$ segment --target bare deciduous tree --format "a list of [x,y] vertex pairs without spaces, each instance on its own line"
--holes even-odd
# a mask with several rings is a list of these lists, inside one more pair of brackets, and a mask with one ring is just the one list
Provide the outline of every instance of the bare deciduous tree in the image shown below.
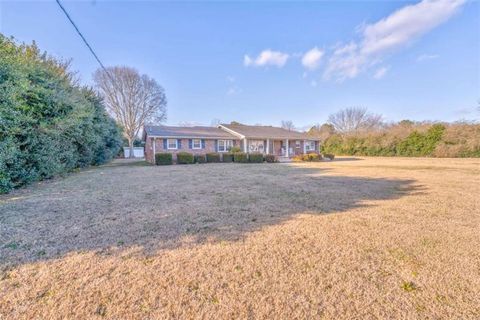
[[282,128],[290,131],[294,131],[295,129],[295,127],[292,121],[290,120],[282,120],[281,122],[281,126]]
[[214,127],[218,127],[220,125],[221,121],[220,119],[216,118],[212,119],[212,120],[210,124],[210,126]]
[[322,141],[326,141],[329,137],[335,133],[335,130],[333,125],[328,123],[321,124],[323,125],[318,124],[314,126],[308,131],[308,135],[313,137],[318,138]]
[[382,126],[382,117],[381,115],[369,113],[366,108],[358,108],[354,107],[352,108],[348,108],[341,110],[334,114],[330,115],[328,119],[328,123],[332,124],[337,132],[344,134],[357,132],[361,131],[377,129]]
[[104,100],[107,110],[123,129],[130,148],[130,157],[133,157],[133,144],[140,131],[146,123],[158,124],[166,120],[166,110],[167,102],[164,90],[155,80],[145,75],[141,75],[136,69],[123,66],[108,67],[107,70],[99,69],[94,73],[94,80],[98,89]]

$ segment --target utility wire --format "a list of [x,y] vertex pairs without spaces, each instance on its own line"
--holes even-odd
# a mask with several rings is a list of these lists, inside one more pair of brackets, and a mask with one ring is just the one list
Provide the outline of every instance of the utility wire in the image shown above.
[[72,19],[69,14],[60,2],[59,0],[56,0],[56,2],[64,13],[77,32],[78,34],[81,38],[102,68],[111,79],[113,81],[110,74],[101,61],[93,49],[88,42]]

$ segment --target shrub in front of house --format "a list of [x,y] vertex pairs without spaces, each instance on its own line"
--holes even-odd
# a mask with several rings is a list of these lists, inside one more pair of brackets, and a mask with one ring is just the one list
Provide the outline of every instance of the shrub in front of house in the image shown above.
[[229,149],[229,153],[233,153],[242,152],[241,148],[237,146],[234,146]]
[[265,161],[268,163],[272,163],[276,162],[276,158],[275,155],[270,154],[266,154],[268,155],[265,155]]
[[322,160],[322,158],[320,154],[315,153],[312,153],[308,154],[308,161],[315,162]]
[[177,153],[177,164],[193,164],[194,162],[194,156],[192,153],[184,152],[181,152]]
[[303,155],[296,155],[294,156],[290,159],[294,162],[299,162],[304,161]]
[[306,154],[302,155],[302,161],[312,162],[316,162],[321,160],[322,159],[320,155],[315,153],[308,153],[310,154]]
[[211,163],[216,162],[220,162],[220,154],[218,153],[208,153],[207,152],[206,157],[207,162]]
[[334,154],[327,154],[329,153],[323,155],[323,157],[327,159],[332,160],[336,157],[335,156]]
[[155,161],[156,165],[171,165],[173,162],[171,153],[158,153],[156,154],[155,155]]
[[198,154],[200,155],[195,155],[194,158],[194,162],[197,163],[206,163],[206,155],[204,154]]
[[234,154],[234,162],[243,163],[247,163],[248,161],[248,154],[246,153],[241,152],[237,152],[235,153]]
[[261,153],[250,153],[249,156],[249,162],[252,163],[263,163],[263,154]]
[[301,157],[301,161],[310,161],[309,155],[307,154],[303,154]]
[[224,153],[222,157],[222,161],[225,162],[233,162],[234,160],[234,154],[232,153]]

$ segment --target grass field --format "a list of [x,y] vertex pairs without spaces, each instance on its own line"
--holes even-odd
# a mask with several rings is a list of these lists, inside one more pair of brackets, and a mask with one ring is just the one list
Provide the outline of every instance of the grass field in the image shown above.
[[205,318],[293,319],[297,318],[368,319],[479,319],[480,313],[480,159],[342,158],[332,162],[300,164],[213,164],[159,167],[122,162],[78,172],[63,178],[36,184],[0,198],[0,319],[108,318],[112,319]]

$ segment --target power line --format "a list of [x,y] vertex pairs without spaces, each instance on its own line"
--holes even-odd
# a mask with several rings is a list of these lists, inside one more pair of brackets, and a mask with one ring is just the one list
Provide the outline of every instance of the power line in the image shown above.
[[88,42],[70,16],[59,0],[56,0],[56,2],[64,13],[77,32],[78,34],[81,38],[102,68],[110,78],[110,74],[101,61]]

